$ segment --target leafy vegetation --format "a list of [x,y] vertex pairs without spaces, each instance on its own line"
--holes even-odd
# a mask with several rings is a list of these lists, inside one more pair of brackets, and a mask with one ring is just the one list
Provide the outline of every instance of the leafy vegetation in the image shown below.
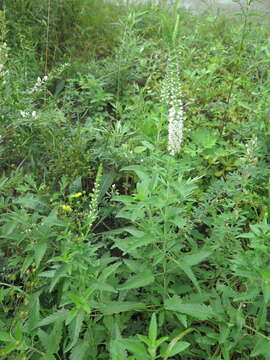
[[[195,360],[266,360],[270,358],[269,315],[270,293],[270,186],[269,178],[270,150],[269,105],[270,25],[262,16],[252,16],[248,2],[237,16],[216,16],[210,13],[195,15],[175,6],[133,5],[120,6],[102,1],[61,1],[6,1],[0,14],[0,134],[0,262],[0,359],[43,360],[147,360]],[[172,156],[168,151],[168,117],[174,104],[180,107],[183,131]],[[171,97],[161,97],[164,86]],[[176,90],[170,89],[172,80]]]

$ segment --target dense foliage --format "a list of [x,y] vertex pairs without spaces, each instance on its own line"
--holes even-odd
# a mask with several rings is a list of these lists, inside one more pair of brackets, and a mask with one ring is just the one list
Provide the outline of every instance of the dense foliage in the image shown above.
[[[253,17],[246,5],[237,16],[195,15],[174,7],[146,5],[119,7],[109,2],[80,0],[57,1],[25,0],[4,1],[0,17],[0,215],[0,358],[11,360],[99,360],[103,359],[122,360],[170,359],[195,360],[270,360],[270,246],[270,187],[269,183],[270,145],[270,75],[270,27],[262,15]],[[161,94],[164,86],[180,106],[183,136],[178,138],[180,149],[170,154],[168,150],[168,116],[171,106]]]

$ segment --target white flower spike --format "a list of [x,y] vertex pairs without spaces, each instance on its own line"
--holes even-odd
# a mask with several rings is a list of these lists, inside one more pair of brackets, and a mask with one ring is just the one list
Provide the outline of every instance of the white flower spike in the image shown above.
[[163,101],[167,104],[168,108],[168,151],[171,155],[175,155],[180,152],[181,145],[183,138],[183,132],[184,114],[182,98],[182,94],[181,85],[179,79],[179,71],[172,69],[168,69],[166,76],[164,80],[161,93],[161,97]]

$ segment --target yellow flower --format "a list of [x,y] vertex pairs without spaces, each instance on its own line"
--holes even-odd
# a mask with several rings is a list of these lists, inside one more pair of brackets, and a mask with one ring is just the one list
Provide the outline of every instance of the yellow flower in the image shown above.
[[72,210],[71,206],[67,205],[61,205],[61,208],[66,212],[72,212]]
[[78,193],[73,194],[69,196],[71,198],[69,199],[78,198],[82,196],[82,192],[78,192]]

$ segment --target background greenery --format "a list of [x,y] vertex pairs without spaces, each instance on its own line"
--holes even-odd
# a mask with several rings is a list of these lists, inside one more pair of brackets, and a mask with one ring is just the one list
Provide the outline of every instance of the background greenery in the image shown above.
[[[2,359],[83,360],[106,359],[119,360],[174,359],[191,360],[270,359],[269,314],[270,292],[270,204],[269,165],[270,159],[269,101],[270,26],[262,15],[252,16],[248,1],[242,12],[234,17],[206,13],[199,16],[173,7],[148,5],[118,6],[104,1],[48,0],[3,1],[0,22],[0,135],[0,214],[0,342]],[[161,102],[160,91],[172,54],[179,69],[185,113],[184,138],[180,154],[174,158],[167,153],[167,104]]]

